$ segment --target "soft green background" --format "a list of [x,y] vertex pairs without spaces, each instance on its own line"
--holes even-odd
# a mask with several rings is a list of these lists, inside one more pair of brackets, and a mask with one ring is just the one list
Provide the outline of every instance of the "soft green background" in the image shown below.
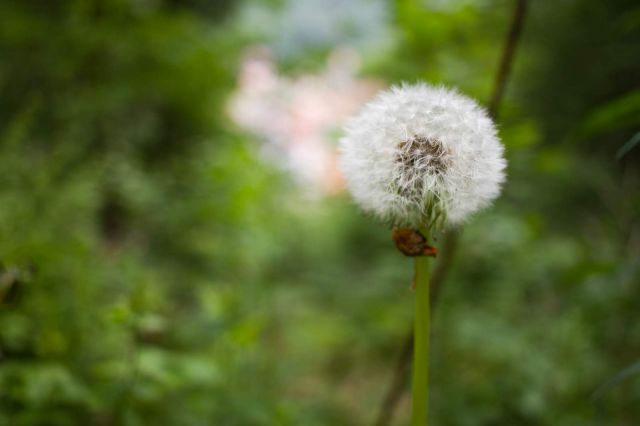
[[[0,1],[0,425],[303,425],[367,425],[373,421],[412,317],[411,262],[394,251],[387,228],[362,215],[345,194],[310,203],[288,174],[261,159],[258,140],[233,125],[224,112],[244,49],[255,42],[272,45],[282,71],[293,76],[316,70],[334,46],[349,44],[362,53],[366,75],[391,82],[423,80],[453,85],[485,102],[489,96],[514,2],[503,0],[294,1],[118,0]],[[509,179],[502,198],[465,227],[458,252],[434,316],[432,375],[432,424],[446,426],[635,426],[640,420],[640,319],[640,6],[635,0],[530,1],[531,5],[499,122],[509,161]],[[317,38],[299,35],[315,27],[306,21],[328,10],[345,19]],[[405,393],[393,424],[408,424],[409,401]]]

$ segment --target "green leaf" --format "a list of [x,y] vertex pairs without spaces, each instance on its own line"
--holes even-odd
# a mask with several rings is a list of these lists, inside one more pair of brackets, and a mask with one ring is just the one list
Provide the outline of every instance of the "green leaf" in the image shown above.
[[616,154],[616,159],[619,161],[636,146],[640,141],[640,132],[638,132],[618,150]]
[[640,124],[640,90],[635,90],[611,101],[597,108],[589,114],[578,131],[579,138],[587,138],[613,130]]

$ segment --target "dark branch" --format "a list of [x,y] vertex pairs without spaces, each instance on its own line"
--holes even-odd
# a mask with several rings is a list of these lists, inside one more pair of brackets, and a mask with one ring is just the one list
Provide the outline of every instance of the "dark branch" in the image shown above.
[[513,62],[513,60],[522,30],[527,6],[527,0],[518,0],[514,11],[508,36],[503,51],[498,71],[495,79],[494,86],[488,109],[491,116],[494,120],[497,120],[499,111],[505,91]]

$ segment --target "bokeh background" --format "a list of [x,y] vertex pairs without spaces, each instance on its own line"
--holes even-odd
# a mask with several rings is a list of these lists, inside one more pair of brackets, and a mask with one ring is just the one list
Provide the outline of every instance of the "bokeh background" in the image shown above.
[[[486,104],[489,100],[516,2],[503,0],[90,0],[65,1],[7,0],[0,2],[0,425],[277,425],[372,425],[379,411],[413,318],[412,263],[393,248],[389,229],[360,213],[350,200],[336,164],[336,145],[345,119],[380,89],[401,81],[425,81],[455,86]],[[465,226],[433,315],[432,424],[456,426],[632,426],[640,424],[640,4],[634,0],[530,0],[498,122],[509,160],[508,182],[498,203]],[[408,425],[409,389],[404,385],[390,425]]]

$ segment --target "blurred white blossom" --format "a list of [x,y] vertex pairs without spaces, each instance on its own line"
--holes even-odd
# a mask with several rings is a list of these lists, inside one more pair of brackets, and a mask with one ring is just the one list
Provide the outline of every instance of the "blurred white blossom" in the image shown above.
[[346,118],[372,97],[380,85],[376,81],[358,79],[355,75],[359,66],[359,56],[352,50],[337,50],[329,57],[325,69],[318,74],[289,78],[278,73],[269,50],[265,48],[256,48],[248,56],[242,66],[238,88],[229,105],[229,112],[236,123],[260,137],[264,143],[264,152],[272,160],[291,170],[299,182],[318,193],[335,193],[344,187],[342,177],[337,166],[337,157],[334,136],[342,126]]

